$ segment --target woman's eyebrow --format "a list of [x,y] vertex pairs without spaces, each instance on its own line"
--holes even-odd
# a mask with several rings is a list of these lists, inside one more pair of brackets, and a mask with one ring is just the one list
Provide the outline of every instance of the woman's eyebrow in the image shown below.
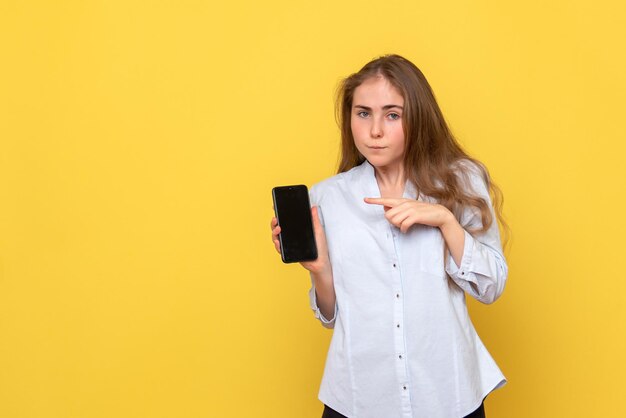
[[[387,110],[393,108],[398,108],[402,110],[403,110],[403,107],[399,105],[391,104],[387,104],[389,105],[385,105],[381,108],[384,110]],[[369,111],[373,110],[370,107],[362,105],[356,105],[353,107]]]

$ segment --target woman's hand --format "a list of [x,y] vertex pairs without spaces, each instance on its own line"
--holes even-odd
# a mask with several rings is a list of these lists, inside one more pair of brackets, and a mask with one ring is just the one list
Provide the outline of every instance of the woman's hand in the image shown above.
[[[304,261],[300,263],[303,267],[312,273],[318,275],[322,275],[327,277],[331,275],[332,271],[329,259],[326,239],[324,231],[318,216],[318,209],[315,205],[311,210],[315,238],[317,246],[318,258],[312,261]],[[280,233],[281,229],[275,217],[273,217],[271,222],[272,236],[272,240],[277,251],[280,255],[280,241],[278,237]]]
[[364,201],[369,204],[374,204],[383,205],[385,210],[385,218],[393,225],[399,228],[405,234],[413,224],[420,224],[442,228],[443,226],[452,222],[457,222],[454,216],[444,205],[421,202],[413,199],[401,198],[365,198]]

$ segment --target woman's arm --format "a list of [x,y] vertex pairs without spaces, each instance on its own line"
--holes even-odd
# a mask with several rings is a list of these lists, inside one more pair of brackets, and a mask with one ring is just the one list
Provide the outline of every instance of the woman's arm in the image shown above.
[[495,302],[503,292],[508,274],[508,266],[503,253],[498,226],[495,214],[486,184],[479,172],[472,169],[469,173],[470,186],[477,195],[485,200],[491,212],[493,222],[486,231],[470,234],[467,229],[480,230],[483,226],[480,212],[475,208],[465,208],[461,216],[460,223],[452,215],[440,226],[447,248],[445,267],[447,273],[453,281],[470,295],[482,303],[489,304]]
[[311,273],[312,285],[310,297],[311,297],[311,308],[315,311],[317,316],[325,327],[333,328],[336,315],[336,299],[332,274],[328,275]]
[[[310,272],[312,282],[312,286],[310,290],[310,299],[311,307],[314,311],[316,316],[322,323],[322,325],[328,328],[333,328],[337,309],[333,278],[324,229],[320,219],[318,206],[314,206],[311,210],[315,239],[317,244],[318,258],[312,261],[303,262],[299,263]],[[276,251],[280,254],[280,242],[277,236],[281,233],[281,229],[275,217],[271,220],[272,238]]]
[[489,304],[497,300],[503,291],[507,279],[508,269],[501,245],[498,227],[495,215],[485,183],[479,175],[472,175],[471,180],[473,190],[486,201],[492,213],[493,222],[487,231],[471,235],[465,228],[481,229],[482,225],[480,214],[473,208],[465,208],[460,223],[444,205],[428,203],[404,198],[365,198],[366,203],[382,205],[385,207],[385,216],[389,222],[405,233],[413,224],[422,224],[440,228],[447,248],[445,267],[446,272],[455,283],[470,295],[481,302]]
[[451,212],[446,209],[448,215],[447,220],[439,227],[448,248],[456,264],[460,266],[463,255],[465,239],[465,231]]
[[333,328],[336,314],[336,297],[334,287],[332,268],[329,257],[327,243],[324,228],[321,222],[320,210],[319,206],[313,206],[312,211],[313,226],[318,252],[318,257],[315,261],[301,262],[301,265],[310,272],[312,282],[312,286],[310,295],[312,308],[324,326],[328,328]]

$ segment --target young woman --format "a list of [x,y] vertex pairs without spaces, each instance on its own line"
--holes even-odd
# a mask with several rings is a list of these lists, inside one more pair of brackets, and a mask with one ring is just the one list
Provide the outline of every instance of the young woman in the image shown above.
[[[493,390],[507,382],[475,331],[466,308],[465,293],[484,303],[493,303],[504,290],[508,270],[500,239],[497,220],[501,220],[501,193],[492,182],[484,165],[464,152],[451,134],[427,80],[413,63],[397,55],[387,55],[374,60],[343,81],[338,93],[337,110],[342,139],[340,173],[311,187],[312,214],[319,255],[318,260],[300,263],[311,275],[310,303],[315,315],[326,328],[334,328],[319,394],[320,399],[325,405],[323,417],[389,418],[398,417],[484,417],[483,399]],[[278,252],[280,227],[274,217],[271,223],[273,241]],[[493,192],[496,211],[492,206],[489,190]]]

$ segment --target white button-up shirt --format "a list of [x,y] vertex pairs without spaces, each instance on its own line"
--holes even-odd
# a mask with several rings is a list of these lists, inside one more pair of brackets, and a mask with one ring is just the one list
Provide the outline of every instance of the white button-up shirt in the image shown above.
[[[324,327],[334,328],[318,398],[325,404],[350,418],[384,418],[405,417],[444,418],[463,417],[478,408],[486,395],[507,381],[479,338],[468,315],[464,292],[484,303],[492,303],[503,291],[508,271],[495,218],[487,232],[473,236],[466,231],[464,249],[460,266],[456,265],[438,228],[415,224],[405,234],[386,220],[383,206],[364,203],[363,197],[381,197],[373,166],[366,161],[359,166],[314,185],[310,190],[311,204],[318,206],[326,235],[333,273],[336,302],[333,319],[324,318],[317,305],[314,284],[309,292],[311,307]],[[472,190],[492,204],[485,184],[474,167],[470,177]],[[467,208],[460,220],[465,229],[481,225],[480,212]],[[403,197],[416,199],[416,188],[407,180]],[[421,201],[434,202],[431,198],[420,196]]]

